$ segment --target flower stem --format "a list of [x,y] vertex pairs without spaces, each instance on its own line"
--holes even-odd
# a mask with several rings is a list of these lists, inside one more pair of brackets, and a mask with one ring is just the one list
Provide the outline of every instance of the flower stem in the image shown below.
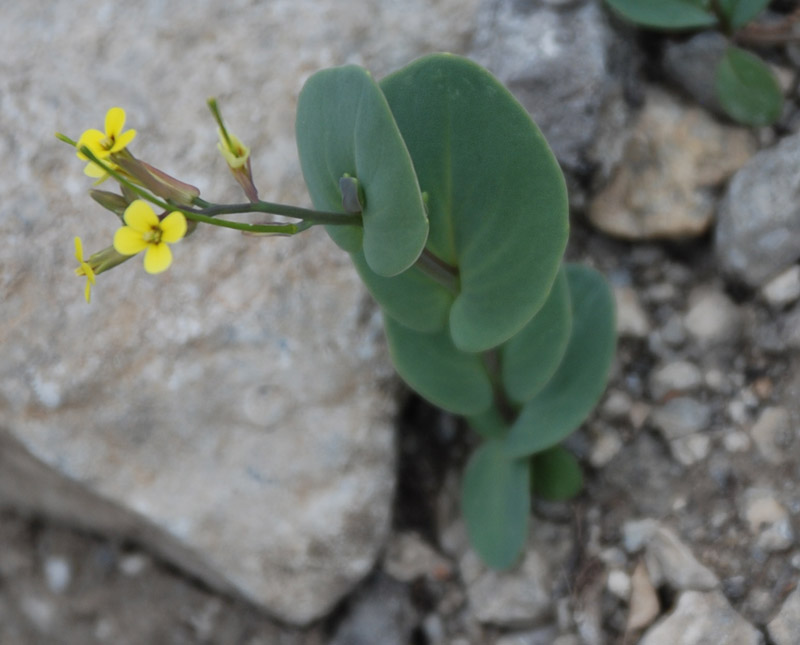
[[212,216],[218,215],[254,212],[268,213],[285,216],[310,222],[314,224],[335,225],[362,225],[362,219],[360,214],[343,213],[311,210],[300,207],[263,201],[224,205],[200,201],[201,208],[194,210],[190,209],[190,212]]
[[[292,206],[262,202],[228,205],[218,205],[198,199],[194,200],[204,208],[192,209],[159,199],[97,157],[88,147],[82,146],[81,151],[89,159],[100,167],[122,185],[128,188],[137,195],[166,211],[178,211],[184,214],[187,219],[215,226],[234,229],[252,233],[258,233],[291,235],[304,231],[316,224],[338,224],[361,225],[361,216],[357,214],[334,213],[315,211]],[[242,213],[258,212],[282,215],[304,220],[301,224],[253,224],[214,219],[214,215]]]

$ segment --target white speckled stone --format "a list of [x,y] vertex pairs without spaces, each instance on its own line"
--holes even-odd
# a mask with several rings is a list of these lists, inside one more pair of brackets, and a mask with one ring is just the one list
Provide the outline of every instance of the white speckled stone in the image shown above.
[[83,236],[86,255],[109,244],[118,222],[85,195],[90,185],[73,151],[52,136],[57,129],[77,139],[84,129],[101,127],[108,107],[122,105],[138,135],[131,148],[136,155],[202,188],[204,197],[217,201],[243,201],[216,148],[216,130],[204,100],[216,94],[232,130],[251,146],[253,171],[263,198],[309,206],[293,140],[296,97],[305,79],[320,67],[359,62],[380,76],[431,50],[460,50],[474,21],[476,0],[345,3],[311,0],[116,3],[111,1],[56,3],[36,0],[4,6],[0,84],[0,289],[0,502],[32,509],[95,529],[125,534],[219,588],[235,591],[287,622],[306,623],[324,614],[371,569],[387,535],[395,477],[391,376],[378,321],[348,258],[318,230],[295,239],[243,237],[236,232],[204,229],[174,247],[175,264],[162,276],[145,275],[138,258],[98,278],[91,307],[83,301],[83,279],[74,276],[73,235]]

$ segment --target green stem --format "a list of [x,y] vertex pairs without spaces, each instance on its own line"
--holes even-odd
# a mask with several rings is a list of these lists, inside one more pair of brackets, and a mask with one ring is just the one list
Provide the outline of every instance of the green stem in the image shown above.
[[505,422],[510,426],[516,419],[518,415],[518,409],[509,399],[503,387],[501,376],[501,363],[499,351],[495,348],[487,351],[482,354],[482,359],[491,383],[494,395],[494,405],[497,410]]
[[[207,209],[199,211],[162,200],[154,196],[98,158],[88,147],[82,146],[81,151],[86,157],[99,166],[113,178],[142,198],[166,211],[179,211],[191,220],[215,226],[239,230],[251,233],[266,233],[290,235],[303,231],[318,223],[336,223],[360,224],[361,220],[360,215],[341,214],[320,212],[290,206],[280,209],[284,212],[274,212],[268,208],[272,206],[284,206],[265,202],[260,202],[223,206],[211,204],[202,200],[195,200],[203,204],[210,204]],[[218,214],[246,213],[249,212],[262,212],[283,215],[292,212],[303,212],[305,221],[300,224],[267,224],[261,225],[227,221],[212,218]],[[331,216],[335,216],[337,221],[333,222]],[[293,217],[300,218],[297,214]]]
[[201,200],[195,200],[201,208],[194,210],[189,208],[190,212],[212,216],[228,214],[255,212],[275,214],[299,219],[317,224],[332,225],[362,225],[362,218],[360,214],[356,214],[319,211],[288,205],[261,201],[225,205],[215,204]]
[[414,265],[429,277],[455,295],[459,294],[459,278],[457,269],[446,263],[425,248],[420,256]]

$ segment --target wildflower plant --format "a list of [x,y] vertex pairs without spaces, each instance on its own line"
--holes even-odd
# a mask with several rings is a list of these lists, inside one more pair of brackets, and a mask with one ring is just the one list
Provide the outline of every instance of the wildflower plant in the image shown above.
[[[261,201],[253,181],[249,149],[225,127],[215,100],[208,102],[220,131],[219,149],[250,202],[239,204],[215,204],[202,199],[198,190],[133,157],[116,111],[107,121],[104,139],[85,134],[77,141],[58,135],[120,185],[120,193],[92,190],[92,197],[122,220],[113,245],[84,260],[77,246],[78,272],[89,280],[145,250],[145,268],[152,273],[166,269],[172,260],[169,246],[202,225],[218,225],[258,234],[295,235],[315,225],[324,225],[333,241],[349,254],[367,288],[381,307],[391,356],[400,376],[419,394],[444,410],[463,416],[480,439],[463,475],[462,507],[472,545],[488,565],[501,569],[511,566],[523,550],[529,530],[531,496],[563,500],[581,488],[581,471],[574,457],[559,444],[585,420],[603,392],[615,347],[614,303],[604,277],[588,267],[562,262],[569,229],[566,187],[560,168],[540,131],[514,97],[484,69],[468,60],[443,53],[421,58],[377,83],[365,69],[352,65],[319,71],[309,78],[298,97],[296,135],[301,167],[314,210]],[[244,212],[271,213],[298,220],[294,223],[247,224],[220,217]]]
[[760,57],[734,44],[748,43],[759,45],[778,43],[785,38],[780,34],[800,17],[798,10],[787,18],[784,25],[764,28],[749,24],[769,5],[771,0],[606,0],[609,6],[622,17],[645,28],[669,31],[687,31],[711,28],[718,30],[728,38],[730,43],[717,63],[715,78],[715,90],[720,106],[734,121],[751,126],[761,126],[773,124],[781,116],[783,101],[780,85],[768,66]]

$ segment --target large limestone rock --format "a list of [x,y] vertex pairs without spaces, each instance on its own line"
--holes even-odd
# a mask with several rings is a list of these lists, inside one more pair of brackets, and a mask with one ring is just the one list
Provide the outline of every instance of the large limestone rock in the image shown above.
[[206,96],[218,95],[231,128],[253,147],[253,169],[264,198],[307,205],[293,142],[295,98],[305,78],[318,68],[348,62],[364,63],[379,75],[433,49],[458,50],[471,23],[475,2],[404,3],[402,7],[374,0],[354,5],[327,0],[277,0],[267,3],[187,2],[48,2],[37,0],[4,7],[0,90],[0,235],[5,242],[0,250],[0,502],[55,515],[73,523],[130,536],[219,588],[237,591],[284,620],[302,624],[321,616],[370,570],[387,532],[394,484],[391,377],[376,316],[345,254],[316,230],[295,239],[245,238],[234,232],[204,229],[174,247],[175,263],[163,276],[146,276],[138,258],[99,278],[90,307],[82,300],[83,280],[74,276],[73,235],[82,235],[87,254],[109,244],[118,223],[84,195],[90,184],[72,150],[51,136],[56,129],[77,138],[85,128],[101,127],[106,109],[117,104],[128,110],[128,126],[139,130],[133,148],[136,155],[202,188],[207,200],[242,201],[215,147],[216,132],[205,106]]

